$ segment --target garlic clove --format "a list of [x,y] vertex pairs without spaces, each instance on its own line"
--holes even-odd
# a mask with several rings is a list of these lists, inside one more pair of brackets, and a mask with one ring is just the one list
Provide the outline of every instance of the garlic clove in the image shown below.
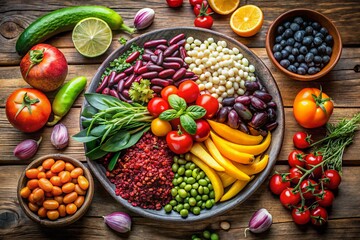
[[69,140],[68,130],[64,124],[61,123],[54,126],[51,136],[51,142],[54,147],[59,150],[64,148],[68,146]]
[[42,140],[42,137],[39,137],[41,138],[37,141],[30,139],[25,140],[18,144],[15,148],[13,152],[14,156],[20,159],[21,160],[27,160],[33,157],[36,153],[38,149],[38,147]]
[[249,230],[254,233],[261,233],[267,230],[271,227],[272,223],[272,215],[264,208],[262,208],[260,209],[254,213],[249,222],[249,224],[248,228],[245,229],[245,238],[246,236],[246,231]]
[[134,18],[134,24],[135,28],[139,30],[144,29],[148,27],[153,23],[155,16],[155,12],[153,9],[149,8],[143,8],[137,12]]
[[104,218],[104,222],[112,229],[118,232],[123,233],[129,232],[131,229],[131,220],[130,216],[126,213],[122,212],[115,212],[103,217]]

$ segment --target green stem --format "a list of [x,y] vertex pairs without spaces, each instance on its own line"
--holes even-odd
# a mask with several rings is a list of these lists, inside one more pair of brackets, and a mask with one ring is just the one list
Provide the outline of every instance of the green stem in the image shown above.
[[42,62],[44,55],[45,48],[41,50],[31,50],[29,53],[30,57],[30,61],[31,63],[26,73],[25,78],[26,79],[29,73],[29,72],[32,68],[34,66],[41,62]]
[[120,27],[120,29],[127,32],[131,34],[132,34],[137,30],[134,28],[132,28],[128,26],[124,23],[122,23]]
[[14,101],[16,103],[21,105],[17,112],[15,116],[15,120],[17,117],[24,108],[28,108],[29,113],[32,114],[32,105],[37,103],[41,101],[38,98],[32,99],[27,95],[27,93],[26,91],[23,97],[23,101],[22,102],[18,102]]

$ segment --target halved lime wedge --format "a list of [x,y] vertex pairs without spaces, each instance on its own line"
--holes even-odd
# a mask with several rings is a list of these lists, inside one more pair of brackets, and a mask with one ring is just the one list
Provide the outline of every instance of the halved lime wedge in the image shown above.
[[72,36],[72,40],[77,51],[84,56],[89,57],[96,57],[101,55],[106,52],[110,45],[112,41],[112,32],[110,28],[106,22],[100,19],[96,18],[86,18],[77,23],[73,30]]

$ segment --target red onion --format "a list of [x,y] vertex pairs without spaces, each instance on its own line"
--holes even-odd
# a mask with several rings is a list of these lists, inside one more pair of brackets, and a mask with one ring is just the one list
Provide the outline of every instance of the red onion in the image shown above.
[[68,131],[65,125],[61,123],[54,126],[51,136],[51,142],[53,146],[57,149],[61,149],[66,148],[69,142],[69,138]]
[[155,13],[153,9],[149,8],[143,8],[137,12],[134,18],[134,24],[135,28],[139,30],[144,29],[150,26],[152,23],[155,17]]
[[125,233],[131,230],[131,220],[130,216],[126,213],[122,212],[115,212],[103,217],[104,218],[104,222],[112,229],[116,231],[121,233]]
[[269,229],[272,224],[272,216],[266,209],[262,208],[260,209],[254,213],[249,222],[249,227],[245,229],[245,238],[246,236],[246,231],[249,230],[254,233],[261,233]]
[[36,153],[38,149],[38,147],[42,139],[42,137],[39,137],[41,138],[37,141],[30,139],[25,140],[18,144],[15,148],[13,152],[15,157],[19,158],[21,160],[26,160],[32,158]]

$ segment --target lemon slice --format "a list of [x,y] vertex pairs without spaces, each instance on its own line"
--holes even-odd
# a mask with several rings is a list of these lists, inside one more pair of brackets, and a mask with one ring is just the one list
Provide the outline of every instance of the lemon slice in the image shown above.
[[208,2],[212,10],[217,13],[222,15],[226,15],[229,14],[235,10],[238,6],[240,2],[240,0],[208,0]]
[[77,51],[82,55],[88,57],[96,57],[101,55],[106,52],[110,45],[112,41],[112,32],[110,28],[106,22],[100,19],[96,18],[86,18],[77,23],[73,30],[72,35],[72,40]]
[[263,24],[263,22],[264,18],[263,13],[260,8],[254,5],[245,5],[245,6],[238,8],[232,15],[230,19],[230,25],[233,31],[240,36],[245,37],[249,37],[254,35],[258,32],[259,32]]

